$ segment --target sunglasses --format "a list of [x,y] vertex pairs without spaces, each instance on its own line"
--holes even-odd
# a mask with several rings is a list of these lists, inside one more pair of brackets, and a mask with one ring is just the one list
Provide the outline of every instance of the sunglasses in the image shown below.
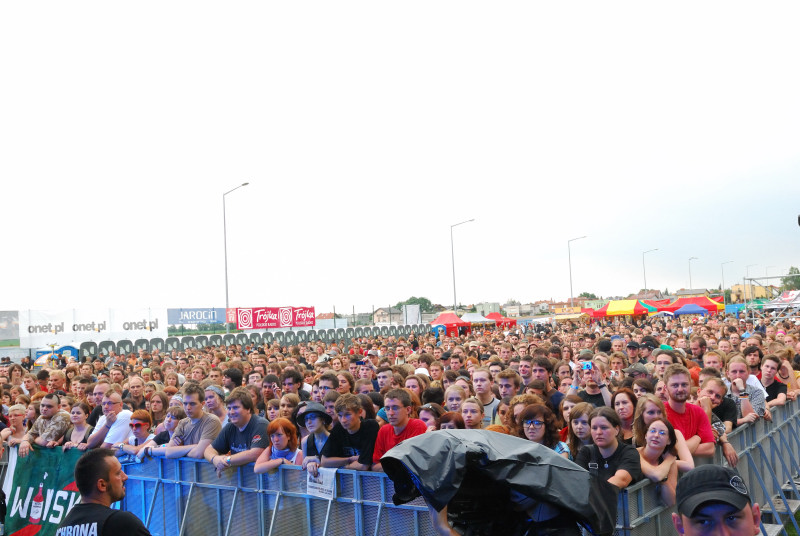
[[147,426],[145,423],[130,423],[129,425],[131,429],[136,429],[143,428]]

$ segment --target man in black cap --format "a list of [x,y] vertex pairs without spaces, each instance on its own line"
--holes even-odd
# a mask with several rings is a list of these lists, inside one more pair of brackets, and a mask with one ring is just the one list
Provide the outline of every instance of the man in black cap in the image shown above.
[[711,464],[698,467],[688,472],[678,483],[676,492],[677,512],[672,514],[673,523],[678,533],[687,536],[714,534],[724,534],[734,536],[754,536],[759,533],[761,513],[758,504],[752,504],[747,487],[742,479],[734,469]]

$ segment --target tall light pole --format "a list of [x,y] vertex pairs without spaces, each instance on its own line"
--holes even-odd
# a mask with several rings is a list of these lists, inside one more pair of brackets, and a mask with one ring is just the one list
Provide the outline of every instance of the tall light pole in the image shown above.
[[[226,192],[222,195],[223,205],[223,216],[224,238],[224,250],[225,272],[225,295],[226,315],[227,317],[227,310],[229,307],[228,274],[227,242],[226,208],[226,196],[236,190],[249,184],[249,182],[246,182]],[[230,333],[230,326],[226,319],[226,333]]]
[[568,257],[569,267],[570,289],[570,308],[574,307],[573,306],[573,286],[572,282],[571,261],[571,255],[570,242],[586,238],[586,236],[582,236],[580,237],[574,238],[567,240],[568,246]]
[[727,306],[725,294],[724,271],[724,265],[732,262],[734,261],[730,260],[722,263],[721,264],[722,285],[723,301],[724,306]]
[[463,221],[456,224],[452,224],[450,227],[451,243],[451,256],[452,266],[453,280],[454,302],[454,314],[458,315],[457,314],[456,284],[455,274],[454,257],[453,229],[453,228],[461,225],[466,223],[473,222],[474,218],[469,220]]
[[691,262],[692,260],[696,260],[699,258],[695,257],[691,257],[688,259],[689,269],[689,278],[690,282],[689,289],[690,290],[693,288],[691,270]]
[[646,294],[647,288],[646,278],[645,259],[645,254],[655,251],[658,251],[658,247],[653,249],[649,250],[643,252],[642,255],[643,271],[644,285],[644,291]]

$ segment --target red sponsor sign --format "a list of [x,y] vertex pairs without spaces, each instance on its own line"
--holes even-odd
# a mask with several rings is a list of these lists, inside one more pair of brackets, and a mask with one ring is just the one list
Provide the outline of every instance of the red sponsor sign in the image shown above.
[[309,327],[315,325],[315,315],[313,307],[261,307],[257,308],[241,308],[235,309],[235,321],[237,325],[237,329],[259,329],[293,327]]

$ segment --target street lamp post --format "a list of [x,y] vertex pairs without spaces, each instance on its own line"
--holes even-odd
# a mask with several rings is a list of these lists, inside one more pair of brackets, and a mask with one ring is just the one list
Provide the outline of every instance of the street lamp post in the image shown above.
[[571,255],[570,242],[586,238],[586,236],[582,236],[580,237],[574,238],[567,240],[568,246],[568,258],[569,268],[570,290],[570,308],[573,308],[573,286],[572,282],[571,261]]
[[648,250],[643,252],[642,255],[643,271],[644,285],[644,291],[646,294],[647,290],[646,276],[645,261],[645,254],[658,250],[658,248],[653,248],[655,249]]
[[466,223],[473,222],[475,218],[468,220],[457,223],[450,226],[451,250],[452,271],[453,277],[454,304],[454,314],[458,315],[457,314],[456,284],[455,274],[454,255],[453,229],[453,228],[461,225]]
[[689,269],[689,279],[690,281],[689,290],[693,289],[692,279],[691,268],[691,262],[692,260],[696,260],[699,258],[695,257],[691,257],[688,259]]
[[722,285],[723,301],[724,306],[727,306],[725,294],[724,271],[724,265],[732,262],[734,261],[730,260],[722,263],[721,264]]
[[[225,275],[225,295],[226,315],[227,317],[227,310],[229,307],[228,273],[227,242],[226,208],[226,196],[236,190],[249,184],[249,182],[246,182],[226,192],[222,195],[223,205],[223,216],[224,238],[224,253]],[[230,326],[226,319],[226,333],[230,333]]]

